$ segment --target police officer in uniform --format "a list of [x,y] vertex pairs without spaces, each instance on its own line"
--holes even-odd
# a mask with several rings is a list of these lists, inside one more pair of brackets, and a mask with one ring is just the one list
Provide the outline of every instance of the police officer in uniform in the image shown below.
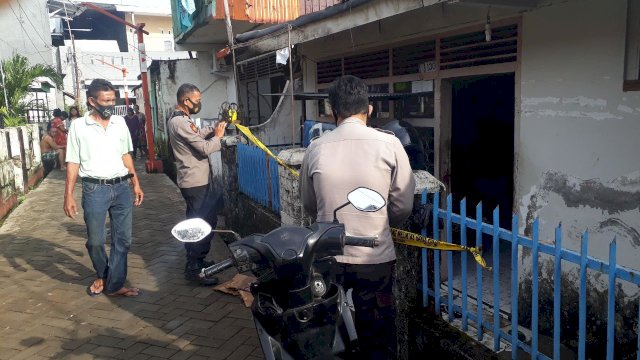
[[[181,85],[177,92],[177,104],[176,109],[168,121],[168,130],[170,143],[176,160],[177,172],[177,183],[186,204],[186,218],[192,218],[199,217],[209,222],[212,227],[216,228],[218,200],[217,193],[212,187],[209,155],[221,149],[221,139],[224,135],[226,123],[222,121],[213,127],[198,128],[190,116],[198,113],[201,109],[201,92],[195,85],[186,83]],[[197,242],[184,244],[186,252],[185,279],[200,283],[204,285],[210,285],[218,283],[217,278],[203,279],[198,276],[202,268],[212,265],[212,263],[206,262],[205,258],[209,252],[213,233],[202,240]]]
[[401,224],[412,211],[415,182],[407,155],[398,139],[391,133],[367,127],[367,119],[372,110],[368,100],[368,89],[362,80],[353,76],[343,76],[334,81],[329,90],[329,100],[338,128],[312,142],[307,149],[303,160],[300,178],[300,191],[305,212],[318,221],[332,221],[334,210],[344,203],[349,192],[359,187],[366,187],[379,193],[386,199],[386,206],[376,212],[361,212],[351,206],[341,209],[337,214],[338,220],[343,223],[348,234],[356,236],[378,236],[379,247],[371,248],[345,246],[344,256],[336,256],[341,269],[336,278],[346,290],[351,289],[355,308],[355,323],[360,345],[360,357],[364,359],[396,359],[395,310],[392,290],[394,265],[396,257],[389,224]]

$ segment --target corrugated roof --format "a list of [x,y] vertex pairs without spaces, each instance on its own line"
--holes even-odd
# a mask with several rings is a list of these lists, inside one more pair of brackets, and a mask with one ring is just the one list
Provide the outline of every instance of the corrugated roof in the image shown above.
[[246,13],[252,23],[284,23],[295,19],[300,16],[323,10],[328,7],[341,3],[343,0],[246,0]]

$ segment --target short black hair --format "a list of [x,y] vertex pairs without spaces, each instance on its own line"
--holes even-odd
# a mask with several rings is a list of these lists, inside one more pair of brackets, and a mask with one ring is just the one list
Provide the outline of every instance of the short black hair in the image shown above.
[[200,92],[200,90],[195,85],[188,83],[184,83],[178,88],[177,93],[177,102],[180,103],[191,94],[195,92]]
[[56,117],[61,117],[62,113],[62,110],[58,108],[57,108],[53,110],[53,116]]
[[329,102],[333,111],[341,118],[344,119],[357,114],[368,114],[369,99],[368,98],[368,88],[361,78],[350,75],[346,75],[338,78],[334,81],[329,89]]
[[88,87],[87,92],[87,96],[97,99],[99,92],[111,91],[115,92],[115,88],[108,80],[104,79],[94,79]]
[[63,111],[61,112],[61,116],[64,120],[65,119],[69,118],[69,114],[65,111]]

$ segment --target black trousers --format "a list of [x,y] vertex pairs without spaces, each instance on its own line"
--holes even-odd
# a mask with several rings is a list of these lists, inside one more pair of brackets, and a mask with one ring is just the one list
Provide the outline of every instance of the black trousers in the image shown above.
[[[217,214],[219,206],[217,197],[209,184],[190,188],[181,188],[180,190],[186,204],[186,218],[201,218],[206,221],[215,229],[217,224]],[[186,271],[198,272],[202,267],[204,259],[210,250],[213,233],[201,240],[193,243],[184,243],[187,258]]]
[[352,297],[355,309],[355,324],[359,342],[361,359],[396,359],[397,347],[395,319],[395,301],[392,290],[395,261],[379,264],[340,264],[340,271],[337,275],[336,279],[343,287],[345,291],[352,288]]

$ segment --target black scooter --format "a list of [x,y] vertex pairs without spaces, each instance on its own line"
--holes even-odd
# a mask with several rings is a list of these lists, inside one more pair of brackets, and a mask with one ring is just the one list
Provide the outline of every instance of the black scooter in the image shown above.
[[317,222],[309,227],[283,226],[265,235],[255,234],[242,238],[236,233],[228,230],[214,230],[202,219],[185,220],[174,227],[172,234],[179,240],[185,242],[199,241],[211,232],[231,233],[238,239],[229,245],[231,257],[201,271],[201,277],[209,277],[231,267],[236,267],[239,272],[251,271],[258,279],[249,287],[254,298],[251,308],[263,352],[267,360],[320,359],[331,359],[346,352],[358,337],[343,288],[335,282],[336,263],[335,256],[342,255],[344,245],[372,247],[378,246],[376,237],[357,237],[346,235],[344,226],[336,220],[337,211],[350,204],[360,211],[375,212],[387,205],[382,196],[375,191],[365,188],[357,188],[348,195],[348,202],[334,210],[334,222],[328,223]]

